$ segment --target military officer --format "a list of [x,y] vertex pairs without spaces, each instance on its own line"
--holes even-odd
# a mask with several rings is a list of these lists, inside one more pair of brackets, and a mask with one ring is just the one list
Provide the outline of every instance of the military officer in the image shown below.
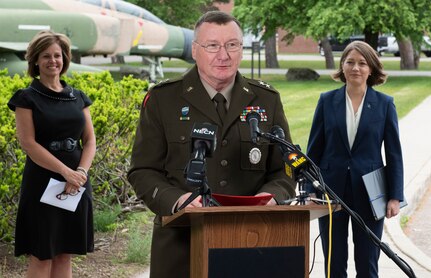
[[[190,228],[169,228],[161,226],[161,217],[170,215],[187,200],[192,193],[184,178],[184,170],[190,158],[190,134],[194,123],[209,123],[218,126],[217,135],[217,147],[211,157],[206,159],[208,184],[213,193],[236,195],[275,195],[267,205],[276,205],[278,201],[289,199],[295,195],[295,183],[286,176],[281,155],[277,146],[262,143],[258,145],[252,143],[249,126],[244,116],[250,110],[257,111],[261,116],[260,129],[266,131],[272,126],[277,125],[284,129],[287,140],[291,140],[287,121],[283,109],[279,93],[266,83],[245,78],[240,75],[238,70],[242,55],[242,31],[239,23],[233,16],[217,11],[205,13],[196,23],[192,54],[197,64],[181,78],[163,82],[155,86],[149,91],[144,99],[132,154],[131,165],[128,177],[137,194],[155,214],[151,253],[150,277],[190,277]],[[199,196],[186,206],[193,207],[203,206]],[[221,107],[228,111],[221,115],[216,111]]]

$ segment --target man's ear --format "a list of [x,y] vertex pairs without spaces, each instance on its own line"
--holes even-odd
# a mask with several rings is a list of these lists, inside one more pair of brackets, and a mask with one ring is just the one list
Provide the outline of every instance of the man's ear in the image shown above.
[[196,42],[195,44],[193,40],[192,45],[192,57],[196,62],[196,53],[197,49]]

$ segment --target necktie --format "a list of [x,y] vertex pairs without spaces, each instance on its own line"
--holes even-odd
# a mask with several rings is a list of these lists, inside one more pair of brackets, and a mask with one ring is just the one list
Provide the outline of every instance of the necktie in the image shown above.
[[226,107],[225,102],[226,104],[226,100],[225,98],[221,93],[217,93],[214,97],[213,99],[217,104],[216,109],[219,116],[222,122],[223,122],[224,119],[227,113]]

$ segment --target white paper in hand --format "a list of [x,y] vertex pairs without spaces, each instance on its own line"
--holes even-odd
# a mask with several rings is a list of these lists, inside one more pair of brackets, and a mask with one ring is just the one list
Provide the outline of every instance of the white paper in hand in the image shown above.
[[66,182],[62,182],[51,178],[44,193],[43,194],[40,200],[40,202],[55,206],[64,209],[74,212],[75,211],[84,191],[87,188],[81,187],[76,195],[67,195],[67,198],[61,200],[57,198],[57,195],[63,192],[65,187]]

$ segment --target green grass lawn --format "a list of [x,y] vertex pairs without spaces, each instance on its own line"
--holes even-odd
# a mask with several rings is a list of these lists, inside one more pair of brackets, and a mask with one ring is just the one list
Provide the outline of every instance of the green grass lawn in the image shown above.
[[[343,85],[334,81],[328,76],[321,76],[318,81],[304,82],[296,82],[286,81],[284,75],[271,75],[263,74],[260,78],[274,86],[281,94],[285,112],[289,122],[292,138],[296,144],[300,144],[304,151],[307,145],[308,136],[315,107],[320,93],[334,89]],[[428,96],[431,95],[431,90],[428,89],[431,82],[431,78],[427,77],[406,77],[390,76],[385,84],[374,88],[377,90],[390,95],[394,97],[400,119],[404,116]],[[279,61],[280,68],[305,67],[315,69],[325,69],[325,63],[323,60],[319,61]],[[175,67],[180,67],[189,68],[192,64],[176,59],[163,61],[164,68]],[[400,70],[399,60],[393,61],[383,60],[383,65],[385,70]],[[423,59],[420,63],[419,71],[431,71],[431,61]],[[170,78],[177,77],[181,73],[175,73],[165,72],[165,78]],[[251,61],[243,60],[240,67],[243,68],[250,68]],[[257,74],[257,63],[255,60],[255,78]],[[143,66],[139,63],[131,63],[131,65],[138,66]],[[265,68],[263,60],[261,67]],[[244,75],[250,78],[250,73]],[[336,67],[338,67],[338,60],[336,60]]]
[[[308,137],[316,104],[321,93],[327,91],[340,87],[342,83],[333,81],[329,76],[321,76],[318,81],[310,82],[290,82],[283,80],[283,76],[264,76],[265,81],[270,83],[280,92],[286,116],[289,122],[291,132],[293,141],[298,144],[305,150],[308,142]],[[375,87],[376,90],[385,93],[394,97],[395,104],[397,108],[399,119],[403,117],[427,97],[431,95],[431,91],[429,88],[431,78],[427,77],[389,77],[387,82],[383,85]]]
[[[299,144],[304,151],[307,145],[310,128],[316,104],[321,93],[343,86],[343,83],[334,81],[328,76],[321,76],[318,81],[298,82],[286,81],[284,75],[262,75],[261,79],[269,83],[273,86],[280,92],[287,119],[288,119],[291,133],[294,143]],[[375,87],[376,90],[387,94],[393,96],[396,104],[398,115],[400,119],[431,94],[430,86],[431,82],[431,77],[406,77],[390,76],[385,84]],[[172,78],[178,76],[178,73],[166,73],[166,78]],[[250,77],[249,73],[244,75]]]

